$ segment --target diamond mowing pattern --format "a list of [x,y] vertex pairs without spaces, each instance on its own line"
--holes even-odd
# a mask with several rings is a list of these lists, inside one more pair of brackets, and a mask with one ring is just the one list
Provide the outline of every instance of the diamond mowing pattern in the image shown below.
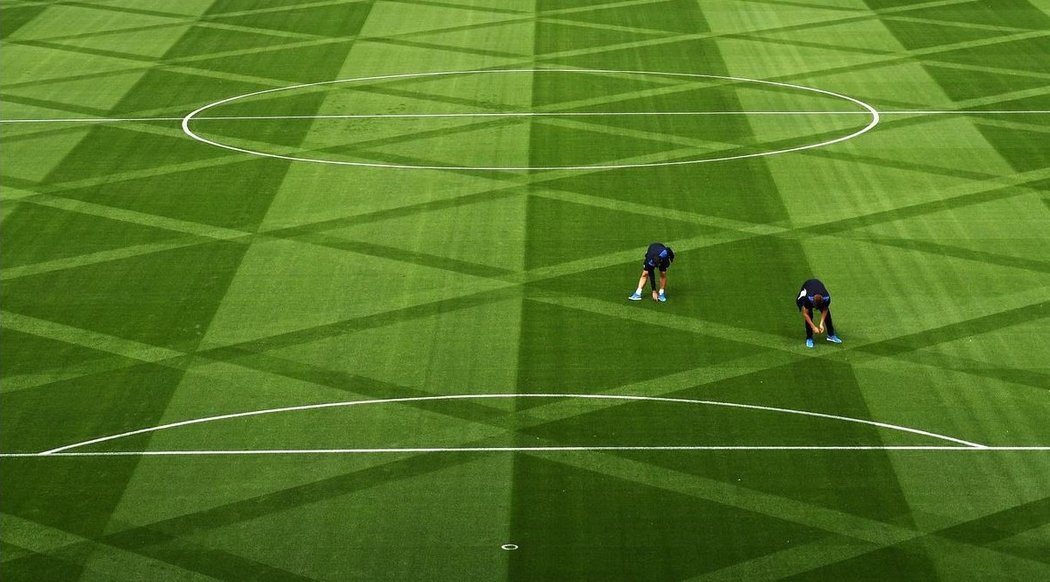
[[[144,540],[155,540],[155,531],[163,531],[173,538],[201,528],[209,529],[217,527],[222,523],[240,522],[254,515],[260,515],[302,505],[305,501],[341,495],[354,490],[367,480],[367,475],[352,473],[291,490],[275,493],[263,498],[234,503],[197,514],[191,514],[165,522],[106,536],[102,540],[106,543],[196,569],[202,567],[199,562],[184,556],[198,552],[173,552],[144,546]],[[972,536],[958,536],[958,532],[970,528],[978,532],[1002,531],[1002,527],[1024,528],[1025,524],[1018,525],[1010,520],[1000,523],[1002,516],[987,516],[927,535],[934,538],[959,537],[961,541],[968,542]],[[391,474],[387,470],[378,480],[387,481],[407,477],[448,466],[449,460],[436,461],[425,457],[415,457],[392,465],[401,468]],[[223,558],[244,569],[240,573],[249,572],[287,575],[289,573],[270,569],[256,562],[249,563],[227,552],[221,552]],[[1040,515],[1046,512],[1039,511],[1046,503],[1042,501],[1029,506],[1020,506],[1017,511],[1027,511],[1032,515]],[[255,349],[251,345],[245,347],[249,353]],[[264,342],[260,342],[258,347],[269,346]],[[217,568],[217,564],[211,564],[209,568]],[[1039,526],[1037,521],[1028,525]]]
[[[235,566],[240,566],[237,570],[241,575],[247,572],[254,572],[259,575],[263,575],[272,576],[274,572],[268,572],[264,569],[261,570],[258,565],[248,564],[233,555],[228,555],[223,557],[223,562]],[[38,562],[37,555],[28,557],[27,571],[33,572],[38,576],[49,570],[44,563],[42,568],[37,564],[33,564],[33,562]],[[191,569],[196,569],[197,564],[191,563],[196,561],[191,559],[188,564],[186,558],[179,558],[177,554],[176,556],[162,556],[162,560],[165,558],[176,564],[182,564]],[[112,491],[119,500],[120,489],[111,487],[115,482],[123,480],[120,476],[114,475],[112,479],[106,481],[108,490]],[[100,501],[108,497],[92,493],[87,495],[87,497]],[[144,555],[149,555],[155,553],[148,548],[141,552]],[[68,576],[61,576],[64,578],[76,578],[75,574]],[[141,539],[148,540],[154,536],[145,536]],[[100,428],[95,426],[94,431],[96,435]],[[98,513],[99,516],[105,518],[105,513]],[[69,514],[75,514],[75,511],[63,512]],[[83,418],[91,418],[91,415],[84,415]],[[114,371],[123,373],[119,368]],[[154,397],[163,398],[159,394]],[[152,424],[147,421],[146,424]],[[28,490],[34,490],[32,487]],[[135,423],[140,425],[143,423]],[[112,495],[108,498],[112,499]],[[8,487],[7,491],[11,490]],[[162,408],[157,410],[164,410]],[[28,391],[26,394],[30,394]]]

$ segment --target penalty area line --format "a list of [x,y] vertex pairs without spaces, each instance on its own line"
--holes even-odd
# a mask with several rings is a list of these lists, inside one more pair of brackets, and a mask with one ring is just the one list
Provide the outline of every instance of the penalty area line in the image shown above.
[[921,451],[1049,452],[1050,446],[984,446],[980,447],[939,445],[846,445],[842,446],[800,445],[719,445],[673,446],[548,446],[526,447],[430,447],[374,448],[207,450],[106,451],[96,451],[24,453],[0,453],[0,458],[65,457],[160,456],[235,456],[258,455],[377,454],[420,453],[535,452],[607,452],[630,451],[810,451]]

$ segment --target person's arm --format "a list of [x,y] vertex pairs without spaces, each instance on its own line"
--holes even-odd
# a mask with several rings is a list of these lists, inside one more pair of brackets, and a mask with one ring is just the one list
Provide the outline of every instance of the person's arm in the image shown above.
[[805,321],[814,332],[820,333],[817,326],[813,322],[809,314],[809,310],[805,308],[801,309],[801,313]]
[[657,279],[655,269],[648,269],[648,277],[651,289],[651,295],[654,300],[658,300],[657,287]]
[[655,277],[655,272],[652,281],[652,299],[658,301],[660,292],[663,292],[666,287],[667,278],[666,271],[660,271],[660,279],[659,290],[657,289]]
[[818,333],[824,333],[825,327],[825,320],[827,316],[828,310],[827,306],[821,310],[821,315],[818,327],[815,331]]

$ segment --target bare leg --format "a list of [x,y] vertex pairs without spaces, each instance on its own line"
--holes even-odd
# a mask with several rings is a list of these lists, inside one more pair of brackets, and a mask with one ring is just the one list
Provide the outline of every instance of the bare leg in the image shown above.
[[637,289],[643,289],[645,285],[648,278],[648,272],[645,270],[643,270],[640,279],[638,283]]

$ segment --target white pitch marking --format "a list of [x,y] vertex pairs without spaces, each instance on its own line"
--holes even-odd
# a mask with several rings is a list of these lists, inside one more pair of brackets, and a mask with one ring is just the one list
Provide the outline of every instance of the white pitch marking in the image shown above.
[[[793,409],[727,402],[678,398],[596,394],[469,394],[396,398],[372,400],[336,402],[285,407],[219,415],[175,422],[92,439],[55,448],[38,453],[42,455],[50,455],[72,449],[142,434],[197,424],[276,413],[375,404],[430,401],[476,399],[550,398],[563,399],[571,398],[605,400],[645,401],[704,405],[801,415],[861,424],[920,435],[976,448],[985,448],[987,446],[948,436],[912,428],[863,419]],[[601,450],[590,447],[573,448],[555,448],[552,450]],[[385,449],[345,449],[377,452],[390,452]],[[438,452],[434,449],[415,449],[418,452]],[[508,449],[482,448],[477,450],[512,450]],[[414,449],[395,449],[410,452]],[[467,449],[449,449],[454,450],[471,450]],[[648,450],[644,447],[637,450]]]
[[[345,114],[221,116],[195,117],[194,121],[248,121],[370,119],[470,118],[519,117],[587,117],[614,116],[799,116],[831,116],[842,115],[846,116],[871,115],[866,111],[806,111],[802,110],[780,111],[760,110],[762,111],[707,111],[655,112],[471,112],[384,114]],[[167,121],[182,121],[184,117],[141,117],[139,118],[64,118],[42,119],[0,119],[0,123],[22,124],[39,123],[113,123]]]
[[[866,103],[851,97],[826,90],[780,82],[739,77],[684,73],[591,69],[494,69],[488,70],[448,71],[424,73],[407,73],[317,82],[263,90],[231,97],[205,105],[187,114],[182,121],[183,132],[193,139],[212,146],[251,155],[294,161],[346,166],[403,169],[502,171],[587,170],[600,169],[615,169],[687,165],[763,157],[824,147],[857,137],[873,129],[879,123],[879,112]],[[354,162],[289,156],[242,148],[207,139],[190,130],[190,122],[205,111],[242,99],[279,92],[332,84],[393,79],[478,74],[504,74],[508,73],[608,73],[715,79],[772,86],[812,92],[845,100],[859,106],[871,116],[871,121],[863,128],[847,135],[823,142],[764,152],[700,159],[645,163],[563,166],[443,166]]]
[[[839,116],[871,115],[868,111],[763,111],[708,111],[686,112],[483,112],[411,114],[375,114],[232,116],[195,117],[195,121],[234,121],[289,120],[405,118],[476,117],[532,117],[583,116],[734,116],[782,115]],[[880,116],[895,115],[1043,115],[1050,114],[1049,110],[878,110]],[[172,121],[182,121],[185,117],[142,117],[138,118],[61,118],[39,119],[0,119],[0,124],[37,123],[106,123]]]
[[884,115],[979,115],[983,114],[1002,115],[1039,115],[1050,114],[1050,110],[988,110],[984,111],[980,110],[892,110],[879,112]]
[[788,445],[700,445],[696,446],[558,446],[536,447],[458,447],[436,448],[355,448],[320,449],[266,449],[244,450],[169,450],[70,452],[42,453],[0,453],[0,458],[97,457],[150,456],[235,456],[268,455],[367,454],[505,452],[605,452],[628,451],[850,451],[957,451],[980,452],[1050,452],[1050,446],[986,446],[982,447],[931,445],[836,446]]
[[160,121],[181,121],[182,117],[143,117],[141,118],[62,118],[40,119],[0,119],[0,123],[10,123],[14,124],[21,123],[110,123],[133,122]]
[[263,116],[240,117],[236,116],[227,117],[223,116],[195,117],[194,121],[219,120],[278,120],[301,119],[309,120],[320,119],[363,119],[436,118],[513,117],[576,117],[625,116],[712,116],[767,115],[787,116],[796,115],[871,115],[865,111],[806,111],[802,110],[780,111],[760,110],[762,111],[688,111],[666,112],[499,112],[461,112],[405,114],[364,114]]

